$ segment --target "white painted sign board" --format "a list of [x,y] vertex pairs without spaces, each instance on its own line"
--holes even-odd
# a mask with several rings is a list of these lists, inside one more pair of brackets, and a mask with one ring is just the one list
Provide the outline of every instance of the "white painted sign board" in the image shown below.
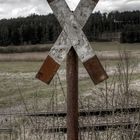
[[47,57],[38,73],[36,77],[42,81],[48,84],[50,83],[55,74],[59,68],[62,62],[65,58],[71,47],[73,47],[75,50],[81,61],[85,67],[91,78],[95,84],[97,84],[107,79],[108,77],[106,73],[91,46],[82,30],[83,27],[91,14],[97,3],[97,1],[93,0],[81,0],[79,4],[74,12],[72,12],[65,1],[66,0],[48,0],[48,2],[54,13],[60,24],[63,29],[63,30],[54,45],[51,49]]

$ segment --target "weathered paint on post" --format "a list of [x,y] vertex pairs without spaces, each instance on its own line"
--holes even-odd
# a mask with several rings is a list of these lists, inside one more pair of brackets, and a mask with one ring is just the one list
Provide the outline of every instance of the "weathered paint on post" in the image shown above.
[[[52,66],[52,72],[49,72],[50,77],[49,75],[48,77],[47,71],[51,71],[47,69],[49,69],[48,63],[51,65],[55,64],[54,63],[52,64],[49,62],[46,62],[50,60],[46,58],[46,59],[36,77],[42,81],[49,84],[55,74],[59,68],[57,65],[60,65],[66,56],[70,49],[72,45],[68,37],[67,33],[63,30],[57,40],[54,45],[51,49],[48,56],[55,62],[56,62],[56,66],[54,70]],[[92,12],[96,5],[98,1],[95,2],[95,0],[81,0],[76,9],[74,13],[74,14],[81,26],[81,29],[84,26]],[[61,26],[64,26],[64,24],[63,20],[60,20]],[[53,2],[55,0],[48,0],[49,3]],[[61,17],[61,13],[57,13],[60,15]]]
[[64,30],[63,30],[61,34],[63,35],[60,35],[54,45],[51,49],[49,53],[49,56],[53,58],[58,64],[61,64],[64,59],[69,51],[71,47],[70,48],[71,43],[69,39],[68,40],[68,36]]
[[[101,64],[99,66],[99,62],[98,59],[92,59],[95,58],[95,54],[87,39],[85,35],[81,29],[82,28],[78,22],[77,21],[74,15],[70,10],[68,6],[65,1],[66,0],[54,0],[54,1],[50,3],[50,5],[52,9],[53,10],[55,15],[61,24],[65,23],[64,26],[64,31],[65,31],[67,35],[69,40],[70,40],[72,46],[73,46],[84,65],[87,70],[87,71],[92,78],[96,84],[100,82],[100,81],[106,80],[108,77],[106,73]],[[96,63],[100,71],[101,72],[97,74],[99,75],[95,75],[94,73],[95,72],[94,67],[90,67],[93,66],[88,62],[91,62],[91,60],[96,60]],[[60,18],[60,14],[61,12],[61,16]],[[92,70],[93,72],[91,72]],[[88,70],[89,69],[91,70]],[[102,80],[101,79],[102,77]]]
[[75,51],[72,46],[67,56],[67,140],[78,140],[78,59],[77,55]]

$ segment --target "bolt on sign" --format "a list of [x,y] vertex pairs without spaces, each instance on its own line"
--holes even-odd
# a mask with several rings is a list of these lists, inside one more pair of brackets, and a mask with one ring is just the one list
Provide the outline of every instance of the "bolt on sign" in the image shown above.
[[65,1],[66,0],[47,0],[54,13],[60,24],[63,29],[61,33],[56,41],[54,45],[51,49],[47,57],[36,76],[38,79],[48,84],[50,83],[60,66],[62,62],[65,58],[72,46],[74,48],[78,56],[89,74],[95,85],[107,79],[108,77],[105,71],[91,46],[82,30],[82,29],[87,21],[93,10],[98,2],[98,0],[81,0],[78,5],[75,11],[73,13],[70,9]]

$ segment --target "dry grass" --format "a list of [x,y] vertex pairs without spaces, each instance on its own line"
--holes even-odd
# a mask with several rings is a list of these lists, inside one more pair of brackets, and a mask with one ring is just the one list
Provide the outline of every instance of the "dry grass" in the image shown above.
[[[2,62],[0,64],[0,107],[1,105],[0,111],[2,112],[15,113],[16,111],[23,112],[23,113],[33,111],[31,112],[46,111],[51,111],[63,109],[66,109],[66,101],[65,94],[66,96],[65,72],[64,67],[61,67],[61,71],[60,73],[62,81],[60,82],[58,77],[56,76],[52,82],[50,86],[45,85],[34,78],[35,74],[39,68],[42,62]],[[79,80],[79,107],[80,109],[107,108],[123,107],[127,107],[131,105],[139,105],[140,93],[139,95],[140,90],[138,89],[139,79],[139,73],[134,77],[133,71],[137,65],[129,58],[133,58],[128,55],[128,53],[121,54],[114,51],[104,51],[100,52],[100,56],[104,59],[103,63],[107,69],[107,66],[112,67],[116,66],[116,69],[113,69],[114,72],[107,81],[97,86],[94,86],[88,75],[81,68],[82,65],[80,63],[80,68],[81,76]],[[66,119],[56,117],[46,118],[29,118],[24,116],[20,117],[16,116],[14,117],[8,116],[10,117],[0,117],[2,120],[0,125],[5,124],[8,126],[12,126],[14,130],[18,132],[16,136],[16,140],[45,140],[43,139],[52,140],[67,140],[66,135],[62,133],[49,134],[45,132],[45,129],[51,126],[61,126],[66,124]],[[79,135],[80,140],[139,140],[139,127],[135,127],[129,130],[121,128],[117,129],[110,129],[104,132],[97,132],[90,130],[86,133],[81,132]],[[136,122],[134,121],[140,122],[140,113],[136,114],[130,115],[125,114],[108,116],[103,118],[96,117],[88,118],[79,118],[79,122],[81,126],[85,124],[89,124],[94,125],[95,123],[106,122],[120,122],[125,121]],[[45,51],[44,53],[35,53],[11,54],[7,55],[10,61],[12,60],[33,61],[45,60],[44,59],[47,55]],[[134,50],[131,55],[140,53],[139,51]],[[4,56],[1,56],[3,61],[7,61],[4,59]],[[39,134],[35,129],[40,129]],[[111,69],[110,68],[108,72],[110,73]],[[6,123],[4,120],[7,119]],[[114,59],[112,62],[112,57]]]
[[[32,46],[34,45],[28,46],[10,46],[7,48],[3,48],[7,50],[9,49],[13,49],[12,53],[0,53],[0,61],[40,61],[45,59],[47,55],[47,51],[51,48],[52,45],[48,44],[49,45],[38,45]],[[126,50],[133,54],[131,56],[133,57],[140,57],[140,49],[139,44],[121,44],[117,42],[113,42],[103,43],[97,42],[95,43],[91,43],[91,44],[94,49],[96,53],[100,58],[101,59],[109,59],[114,60],[118,59],[119,60],[118,50]],[[30,52],[32,48],[37,48],[35,53],[34,51]],[[15,50],[17,49],[19,51],[14,51],[15,48]],[[1,46],[0,49],[2,49]]]
[[[11,61],[42,61],[47,57],[48,53],[49,52],[31,52],[33,53],[27,52],[29,53],[20,53],[4,54],[0,54],[0,60],[1,62],[4,61],[2,62],[6,61],[4,62]],[[101,60],[119,60],[119,55],[118,51],[100,51],[102,52],[96,51],[96,53]],[[140,51],[136,50],[138,51],[129,51],[130,54],[131,52],[131,58],[134,59],[139,58],[140,56]]]
[[45,59],[48,53],[49,52],[33,52],[31,53],[20,53],[6,54],[0,54],[0,59],[1,63],[3,61],[7,62],[5,61],[40,61]]
[[32,52],[40,52],[49,51],[52,45],[50,44],[40,44],[36,45],[28,45],[14,46],[0,47],[0,53],[7,53],[5,54],[12,53],[17,53]]

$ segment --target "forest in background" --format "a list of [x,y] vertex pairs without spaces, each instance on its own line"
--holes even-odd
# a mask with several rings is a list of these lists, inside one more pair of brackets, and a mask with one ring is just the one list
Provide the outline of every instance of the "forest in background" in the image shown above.
[[[57,38],[62,30],[57,20],[53,14],[45,15],[36,15],[34,14],[27,17],[22,17],[10,19],[4,19],[0,20],[0,46],[18,45],[39,44],[54,43]],[[107,13],[103,13],[103,14],[99,12],[93,13],[90,17],[88,21],[83,29],[89,41],[110,41],[108,40],[101,40],[100,38],[101,34],[106,33],[110,33],[119,32],[121,33],[120,42],[123,43],[135,43],[140,42],[140,11],[127,11],[123,12],[113,11],[115,12]]]

